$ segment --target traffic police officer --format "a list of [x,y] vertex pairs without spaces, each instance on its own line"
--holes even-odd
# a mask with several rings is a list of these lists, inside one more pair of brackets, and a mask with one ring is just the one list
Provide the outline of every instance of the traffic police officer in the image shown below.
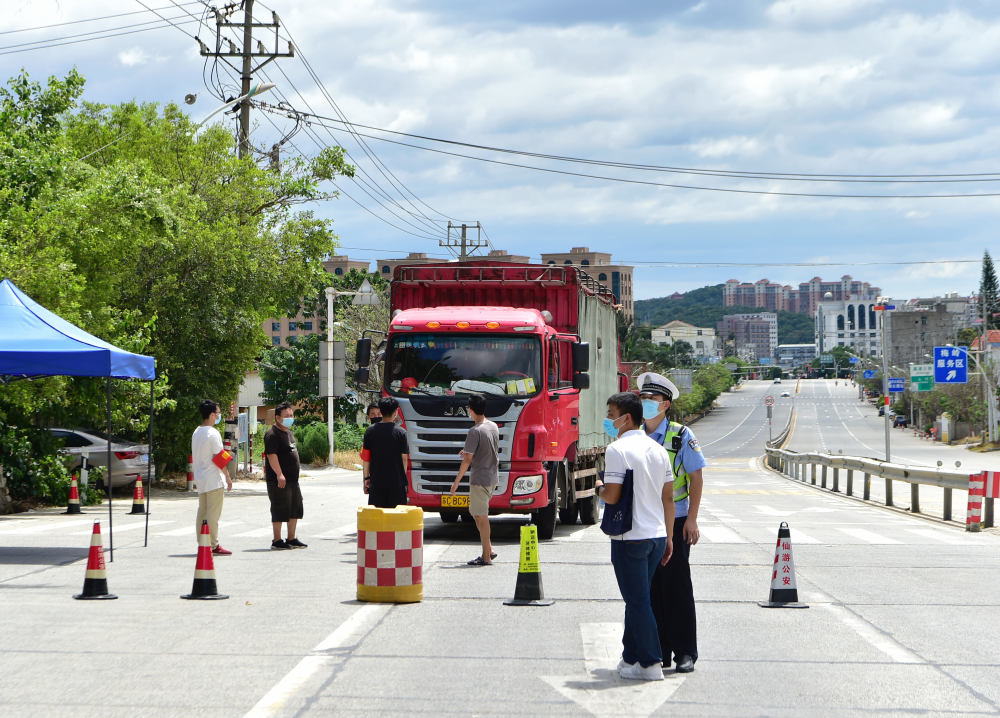
[[689,427],[669,420],[666,415],[674,398],[680,394],[677,388],[667,377],[647,371],[638,378],[639,393],[642,400],[646,434],[666,448],[670,457],[674,472],[675,523],[673,533],[673,556],[666,566],[658,566],[653,580],[651,592],[653,610],[657,621],[664,666],[668,666],[673,654],[677,672],[686,673],[693,671],[697,658],[696,615],[689,561],[689,548],[699,541],[698,519],[703,485],[702,470],[707,464],[694,434]]

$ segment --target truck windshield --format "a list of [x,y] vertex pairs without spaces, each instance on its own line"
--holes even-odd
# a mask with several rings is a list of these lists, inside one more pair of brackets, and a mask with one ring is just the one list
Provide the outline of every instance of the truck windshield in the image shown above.
[[461,335],[408,334],[393,338],[387,353],[386,385],[390,393],[401,395],[411,394],[448,395],[475,393],[502,395],[533,395],[541,388],[541,357],[540,340],[536,337]]

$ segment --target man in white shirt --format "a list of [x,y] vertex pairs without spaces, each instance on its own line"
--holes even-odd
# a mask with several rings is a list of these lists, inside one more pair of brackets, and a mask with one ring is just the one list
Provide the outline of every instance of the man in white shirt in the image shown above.
[[672,554],[672,534],[674,523],[673,478],[669,457],[663,447],[650,440],[643,430],[642,403],[634,393],[619,393],[609,397],[605,431],[616,440],[606,449],[604,481],[596,481],[597,494],[609,505],[620,501],[626,471],[631,470],[633,483],[632,528],[621,536],[611,536],[611,559],[625,606],[622,661],[618,664],[621,678],[640,680],[663,680],[661,649],[650,598],[651,583],[657,564],[666,565]]
[[218,403],[211,400],[204,400],[199,407],[204,422],[192,434],[192,458],[194,479],[199,496],[199,504],[196,523],[196,533],[200,535],[202,521],[207,519],[211,537],[213,555],[231,555],[231,551],[227,550],[220,545],[218,539],[218,524],[223,504],[224,490],[232,490],[232,482],[227,472],[212,460],[223,451],[223,442],[219,431],[214,427],[223,420]]

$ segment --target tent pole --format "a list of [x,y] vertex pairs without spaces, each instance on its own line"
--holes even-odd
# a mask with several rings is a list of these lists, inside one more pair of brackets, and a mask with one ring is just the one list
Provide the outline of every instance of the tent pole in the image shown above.
[[114,549],[113,536],[112,491],[111,470],[111,378],[109,374],[106,380],[107,416],[107,459],[105,475],[105,484],[108,497],[109,520],[108,523],[109,551],[110,555],[109,562],[113,562],[113,553]]
[[146,493],[146,507],[144,547],[148,547],[148,530],[151,496],[151,473],[153,466],[154,457],[153,452],[153,420],[154,398],[154,384],[155,380],[150,380],[150,406],[148,436],[148,454]]

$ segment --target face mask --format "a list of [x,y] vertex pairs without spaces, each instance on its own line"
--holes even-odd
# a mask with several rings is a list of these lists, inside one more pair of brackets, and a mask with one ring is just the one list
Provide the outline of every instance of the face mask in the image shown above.
[[661,402],[651,399],[642,400],[643,414],[643,419],[651,419],[660,413],[660,406]]
[[217,425],[221,423],[222,423],[223,419],[222,415],[218,413],[215,423]]
[[378,417],[371,417],[373,418],[369,418],[369,423],[372,424],[380,423],[382,418]]
[[286,417],[281,419],[282,425],[289,429],[294,423],[294,417]]
[[613,438],[618,438],[619,430],[615,423],[617,419],[604,418],[603,423],[604,430],[609,437]]

